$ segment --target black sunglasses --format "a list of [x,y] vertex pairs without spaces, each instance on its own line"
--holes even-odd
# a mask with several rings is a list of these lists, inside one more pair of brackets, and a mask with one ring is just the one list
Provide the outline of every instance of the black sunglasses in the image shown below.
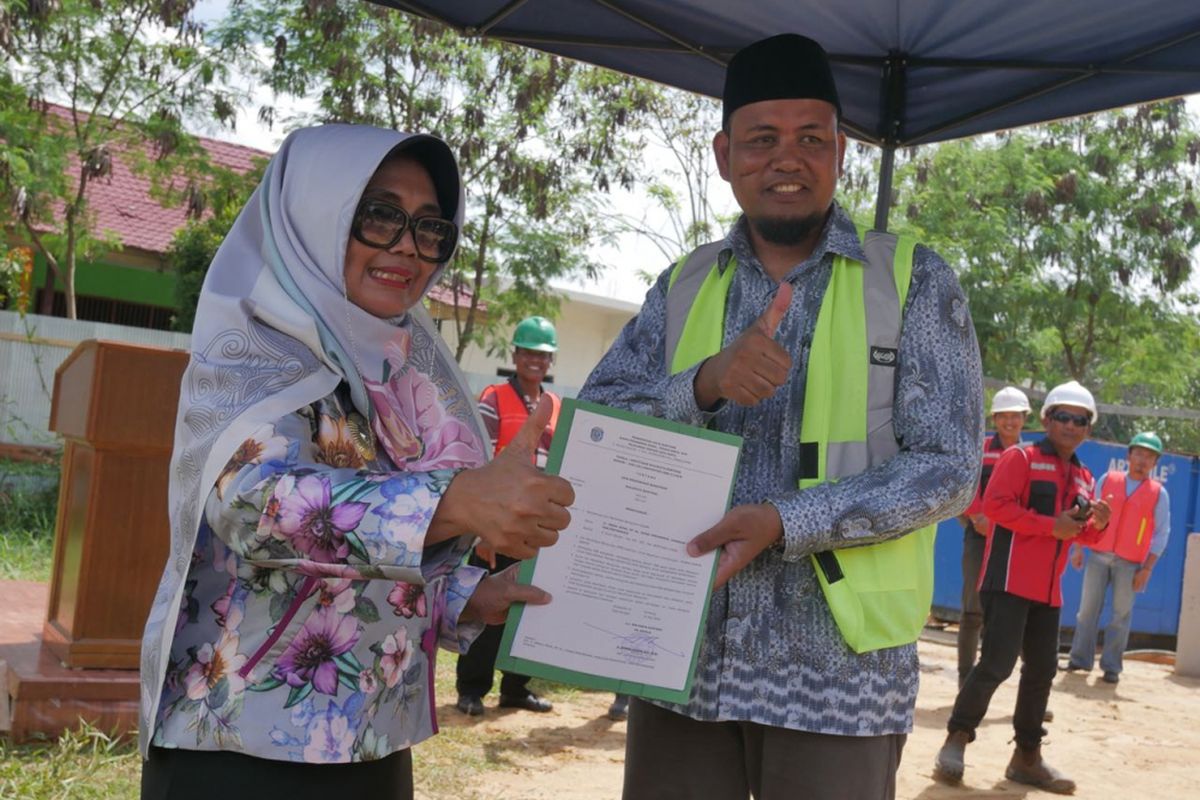
[[1077,427],[1087,427],[1091,422],[1089,414],[1074,414],[1061,410],[1057,410],[1050,414],[1049,418],[1062,424],[1072,423]]
[[411,217],[404,209],[392,203],[376,199],[363,199],[359,204],[353,219],[351,233],[359,242],[375,248],[386,249],[394,247],[411,227],[418,257],[427,262],[440,263],[448,260],[454,251],[458,236],[458,229],[454,222],[434,216]]

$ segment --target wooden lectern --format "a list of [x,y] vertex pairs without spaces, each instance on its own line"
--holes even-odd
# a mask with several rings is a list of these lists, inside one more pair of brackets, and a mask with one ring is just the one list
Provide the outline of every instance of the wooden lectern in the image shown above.
[[169,531],[167,508],[168,475],[181,378],[189,357],[186,351],[100,340],[82,341],[57,370],[49,426],[65,438],[48,612],[43,632],[45,646],[69,667],[137,669],[143,627],[168,553]]

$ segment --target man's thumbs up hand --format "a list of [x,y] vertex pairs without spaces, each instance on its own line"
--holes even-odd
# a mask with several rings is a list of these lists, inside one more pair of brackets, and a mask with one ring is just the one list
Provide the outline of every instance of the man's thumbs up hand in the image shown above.
[[695,378],[693,389],[700,409],[710,409],[722,398],[747,406],[756,405],[774,394],[776,390],[786,382],[792,366],[791,354],[773,339],[791,304],[793,290],[791,284],[782,282],[770,304],[755,321],[730,345],[705,361]]
[[786,314],[791,302],[793,291],[792,285],[786,282],[782,282],[766,311],[761,314],[756,323],[760,331],[766,336],[773,339],[783,318]]

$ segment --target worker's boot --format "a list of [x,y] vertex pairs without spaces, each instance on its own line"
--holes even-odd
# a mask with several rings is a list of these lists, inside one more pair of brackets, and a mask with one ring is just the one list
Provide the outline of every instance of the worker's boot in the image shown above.
[[933,775],[936,780],[946,783],[955,784],[961,782],[964,770],[965,747],[970,741],[970,734],[965,731],[951,731],[948,735],[936,758]]
[[1074,794],[1076,783],[1049,765],[1042,758],[1039,746],[1027,749],[1017,745],[1006,771],[1006,778],[1015,782],[1033,786],[1058,794]]

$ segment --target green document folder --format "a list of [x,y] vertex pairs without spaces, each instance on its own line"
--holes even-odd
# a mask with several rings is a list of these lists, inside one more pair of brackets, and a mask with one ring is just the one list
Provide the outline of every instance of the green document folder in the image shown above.
[[[689,699],[710,601],[712,578],[716,573],[717,558],[714,558],[692,651],[690,665],[684,685],[665,686],[579,671],[536,660],[514,656],[512,648],[525,608],[524,604],[514,605],[509,613],[503,634],[497,664],[500,669],[595,689],[677,703],[685,703]],[[741,437],[633,413],[588,402],[565,399],[550,450],[546,472],[559,475],[577,411],[584,411],[654,430],[703,439],[737,448],[738,452],[726,488],[724,509],[729,510],[737,461],[740,457]],[[518,580],[522,584],[531,584],[537,563],[537,557],[521,563]],[[563,532],[556,547],[561,546],[572,533],[570,527]],[[702,530],[685,532],[689,539]]]

